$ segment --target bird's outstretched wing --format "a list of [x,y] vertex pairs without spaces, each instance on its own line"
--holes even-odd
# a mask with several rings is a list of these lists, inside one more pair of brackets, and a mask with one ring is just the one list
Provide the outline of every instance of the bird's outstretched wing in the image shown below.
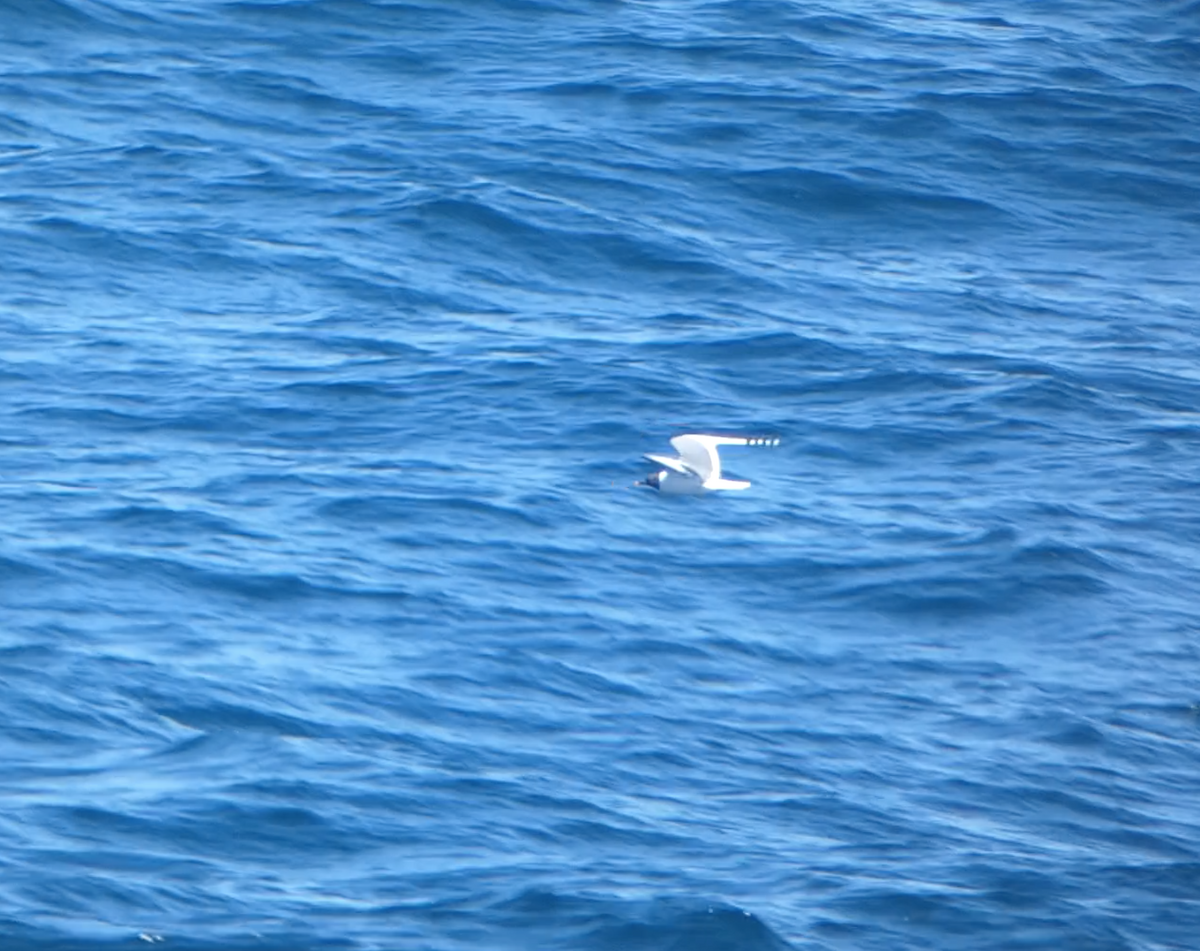
[[704,483],[704,488],[715,491],[744,490],[750,488],[751,484],[749,481],[741,480],[722,479],[710,480]]
[[665,466],[679,473],[691,475],[694,475],[680,458],[678,458],[655,454],[644,454],[644,458],[659,465]]
[[696,472],[705,482],[721,482],[721,468],[718,447],[723,445],[738,446],[760,445],[767,446],[778,445],[779,439],[772,437],[742,437],[693,434],[686,434],[674,437],[670,440],[685,465]]

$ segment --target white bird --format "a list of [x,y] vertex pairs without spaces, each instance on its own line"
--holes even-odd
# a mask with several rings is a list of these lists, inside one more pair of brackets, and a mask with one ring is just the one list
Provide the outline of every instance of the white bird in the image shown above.
[[743,490],[750,487],[751,482],[722,478],[718,446],[777,446],[780,439],[772,437],[743,437],[689,434],[675,436],[669,441],[679,455],[675,457],[646,453],[645,458],[666,468],[647,476],[645,480],[634,484],[647,486],[668,494],[701,494],[707,491],[722,490]]

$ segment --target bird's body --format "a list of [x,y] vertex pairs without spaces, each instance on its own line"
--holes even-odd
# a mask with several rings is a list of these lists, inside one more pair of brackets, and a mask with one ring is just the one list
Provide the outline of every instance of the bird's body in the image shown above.
[[750,487],[749,481],[722,478],[718,446],[778,445],[779,439],[771,437],[744,437],[686,434],[671,438],[671,444],[678,454],[677,458],[655,454],[646,454],[645,458],[665,468],[646,477],[646,481],[637,484],[648,486],[666,494],[697,495],[710,491],[729,490],[743,490]]

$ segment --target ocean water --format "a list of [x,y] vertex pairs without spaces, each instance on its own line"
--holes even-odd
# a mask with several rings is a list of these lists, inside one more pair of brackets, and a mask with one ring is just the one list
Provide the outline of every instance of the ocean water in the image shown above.
[[[0,945],[2,949],[747,951],[1163,950],[1200,948],[1200,5],[1194,2],[853,0],[0,0]],[[725,465],[754,483],[748,492],[674,499],[631,486],[672,435],[691,430],[781,436],[778,449],[727,449]]]

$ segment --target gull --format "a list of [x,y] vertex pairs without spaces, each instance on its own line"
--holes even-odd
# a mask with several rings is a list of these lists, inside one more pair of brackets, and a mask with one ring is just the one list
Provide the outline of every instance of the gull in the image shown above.
[[686,494],[693,495],[716,490],[745,490],[752,484],[747,481],[722,478],[718,446],[777,446],[780,439],[773,437],[745,437],[696,434],[686,434],[673,437],[670,441],[679,456],[675,457],[646,453],[645,458],[666,468],[647,476],[645,480],[634,484],[647,486],[668,494]]

